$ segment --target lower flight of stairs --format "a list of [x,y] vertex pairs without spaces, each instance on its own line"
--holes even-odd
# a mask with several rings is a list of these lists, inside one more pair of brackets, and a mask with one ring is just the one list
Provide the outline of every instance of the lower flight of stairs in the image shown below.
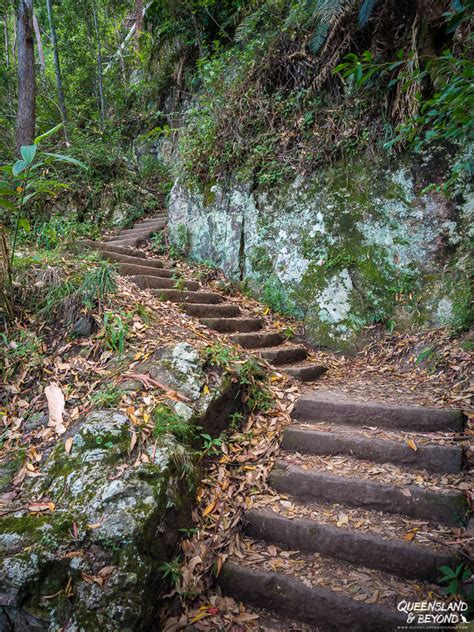
[[323,366],[307,362],[308,352],[304,345],[287,343],[280,333],[264,329],[264,320],[257,318],[242,316],[241,308],[234,303],[226,303],[221,294],[203,289],[198,281],[183,278],[177,269],[166,267],[162,261],[149,258],[141,246],[147,243],[154,234],[164,229],[166,225],[166,215],[160,215],[135,223],[132,229],[120,231],[117,235],[107,238],[101,242],[86,240],[81,243],[99,251],[103,257],[117,263],[120,274],[131,278],[140,288],[147,289],[159,299],[183,304],[185,311],[191,316],[198,318],[202,324],[220,333],[229,334],[232,341],[253,352],[274,366],[282,369],[300,381],[308,382],[316,380],[327,368]]
[[[441,566],[451,566],[463,560],[456,548],[439,545],[416,533],[447,533],[465,523],[468,509],[465,493],[449,483],[462,477],[463,450],[455,444],[447,444],[446,433],[462,433],[464,424],[463,413],[458,410],[386,405],[382,403],[353,401],[343,394],[318,391],[301,396],[293,412],[294,423],[283,433],[282,454],[273,467],[269,482],[274,496],[265,497],[246,512],[239,553],[230,557],[217,580],[223,593],[254,608],[263,608],[288,620],[303,622],[313,631],[393,632],[408,626],[406,614],[396,609],[399,601],[443,600],[437,585]],[[416,450],[407,443],[405,432],[423,433]],[[388,438],[379,438],[381,428]]]

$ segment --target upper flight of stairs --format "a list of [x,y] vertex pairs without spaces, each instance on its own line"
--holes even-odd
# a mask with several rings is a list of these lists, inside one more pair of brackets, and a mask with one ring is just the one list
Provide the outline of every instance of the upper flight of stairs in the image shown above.
[[[465,493],[447,485],[444,474],[462,474],[463,450],[455,445],[445,445],[446,433],[463,431],[464,419],[462,411],[356,401],[340,393],[317,391],[301,396],[292,414],[294,422],[283,434],[282,454],[273,467],[269,481],[277,500],[269,506],[268,502],[258,503],[245,514],[243,541],[245,550],[228,561],[218,579],[222,592],[257,608],[264,608],[294,621],[302,622],[319,631],[396,632],[399,626],[407,626],[407,616],[397,610],[396,604],[403,599],[420,601],[443,599],[436,584],[441,566],[451,566],[462,561],[457,550],[406,536],[412,526],[421,531],[449,530],[466,522],[468,509]],[[416,450],[407,444],[403,431],[423,433]],[[372,598],[385,587],[392,587],[397,597],[383,600]],[[376,439],[375,428],[389,428],[389,438]],[[336,465],[345,461],[349,463],[341,474]],[[355,586],[349,579],[354,575],[361,578]],[[368,597],[368,603],[358,600],[359,596]],[[403,484],[408,477],[416,483]]]
[[190,316],[197,317],[202,324],[220,333],[229,334],[232,341],[260,356],[271,364],[280,367],[297,379],[308,382],[316,379],[327,369],[323,366],[305,362],[309,354],[304,346],[288,344],[279,332],[264,330],[264,321],[258,318],[242,315],[241,308],[235,304],[226,303],[221,294],[202,289],[200,283],[192,279],[183,279],[177,269],[166,267],[162,261],[149,258],[140,246],[146,244],[153,235],[166,227],[166,215],[159,215],[134,224],[133,229],[123,230],[111,237],[107,237],[101,242],[86,240],[82,243],[98,250],[103,257],[117,263],[120,275],[129,276],[141,289],[149,289],[151,293],[159,299],[183,304],[185,310]]

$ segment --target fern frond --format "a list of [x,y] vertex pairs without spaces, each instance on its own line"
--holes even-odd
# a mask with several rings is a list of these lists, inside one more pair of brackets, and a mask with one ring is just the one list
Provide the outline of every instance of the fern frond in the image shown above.
[[359,11],[358,20],[360,27],[364,27],[368,22],[370,18],[374,8],[378,0],[364,0],[361,7]]
[[328,33],[329,28],[328,24],[320,22],[317,26],[313,36],[309,43],[309,48],[312,54],[317,54],[320,50],[326,40]]

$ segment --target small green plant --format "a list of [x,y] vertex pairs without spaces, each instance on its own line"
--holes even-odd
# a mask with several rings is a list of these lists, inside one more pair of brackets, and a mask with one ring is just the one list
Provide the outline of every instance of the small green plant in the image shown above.
[[220,344],[220,342],[207,347],[203,350],[205,362],[212,366],[214,366],[226,369],[230,367],[231,363],[237,359],[231,348]]
[[0,331],[0,337],[1,345],[0,352],[2,383],[6,382],[10,376],[14,374],[19,367],[33,366],[41,362],[43,346],[41,339],[33,332],[25,329],[20,329],[15,335],[9,338],[6,333]]
[[469,605],[473,606],[474,592],[474,588],[471,584],[466,590],[467,583],[471,576],[471,570],[467,567],[465,563],[461,563],[453,569],[447,566],[440,566],[439,571],[444,574],[440,579],[439,584],[445,584],[444,591],[447,596],[460,596],[461,598],[465,598]]
[[128,334],[128,328],[121,315],[110,312],[105,312],[103,319],[104,337],[105,344],[110,350],[123,353],[127,334]]
[[189,539],[198,532],[198,528],[194,527],[190,527],[192,528],[180,528],[179,531],[181,533],[187,538]]
[[112,408],[117,406],[120,402],[125,392],[121,390],[114,385],[105,385],[92,395],[91,399],[91,403],[94,407],[99,408]]
[[152,417],[154,425],[153,432],[153,436],[157,438],[167,434],[172,434],[180,442],[185,443],[189,443],[193,441],[199,428],[184,419],[176,413],[168,406],[164,404],[160,404],[153,410]]
[[175,281],[173,288],[179,291],[183,291],[186,290],[186,282],[185,278],[181,275],[179,276],[175,273],[174,277],[173,278]]
[[244,419],[244,415],[240,412],[236,412],[232,414],[230,418],[229,429],[231,432],[235,432],[238,430],[242,423]]
[[114,266],[106,261],[102,261],[86,274],[79,289],[82,299],[83,305],[90,310],[97,304],[101,306],[111,294],[115,294],[117,287],[116,278],[117,274]]
[[163,232],[156,232],[151,237],[151,242],[152,248],[154,252],[160,255],[165,255],[167,250],[167,246],[166,242],[165,233]]
[[164,579],[168,579],[174,587],[181,578],[183,573],[180,561],[178,557],[175,557],[172,561],[163,563],[159,568],[161,572]]
[[200,436],[203,441],[202,454],[209,456],[216,456],[220,454],[222,445],[223,445],[224,441],[222,437],[213,438],[208,434],[201,434]]
[[274,408],[274,400],[272,394],[265,383],[267,376],[266,371],[255,358],[250,358],[240,365],[237,371],[237,376],[240,384],[245,387],[244,402],[250,412],[268,412]]

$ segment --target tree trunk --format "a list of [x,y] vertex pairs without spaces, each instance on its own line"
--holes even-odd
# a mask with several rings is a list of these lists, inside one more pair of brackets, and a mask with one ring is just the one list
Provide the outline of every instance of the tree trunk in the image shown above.
[[55,72],[57,89],[59,105],[66,138],[67,141],[67,112],[64,95],[63,87],[60,64],[58,45],[53,13],[51,0],[46,0],[49,24],[50,28],[51,40],[53,51],[55,68]]
[[44,52],[42,43],[41,34],[37,18],[35,13],[33,10],[33,25],[35,33],[37,47],[39,60],[40,62],[40,66],[43,77],[45,76],[46,67],[45,62]]
[[135,33],[137,42],[137,46],[139,45],[139,41],[140,35],[143,30],[143,25],[144,11],[143,0],[136,0],[136,8],[135,12],[136,20],[136,31]]
[[97,55],[98,77],[99,96],[100,104],[100,114],[102,125],[104,125],[105,121],[105,103],[103,83],[102,54],[102,48],[98,18],[96,0],[92,0],[92,4],[94,24],[97,42]]
[[5,56],[5,64],[8,69],[10,65],[10,42],[8,29],[9,15],[7,6],[4,11],[4,34]]
[[33,144],[35,136],[35,115],[36,93],[34,46],[33,7],[33,0],[19,0],[17,7],[17,40],[18,62],[18,105],[16,127],[16,141],[18,153],[21,146]]

